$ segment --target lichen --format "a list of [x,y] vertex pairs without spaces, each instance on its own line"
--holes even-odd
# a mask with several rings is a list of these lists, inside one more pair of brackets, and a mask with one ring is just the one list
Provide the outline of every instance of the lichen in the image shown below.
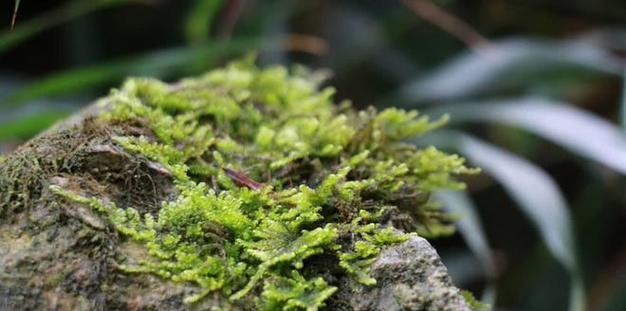
[[120,269],[132,273],[151,273],[176,282],[193,283],[200,288],[197,294],[186,298],[187,303],[197,302],[210,293],[220,293],[235,303],[246,300],[255,302],[258,308],[268,310],[318,310],[337,288],[319,270],[309,269],[308,262],[321,256],[328,258],[337,267],[325,267],[328,271],[340,269],[365,285],[377,282],[368,273],[368,268],[383,247],[404,241],[412,231],[424,236],[450,232],[450,220],[429,197],[434,189],[464,187],[454,176],[476,172],[465,166],[462,158],[444,153],[432,147],[420,149],[403,141],[423,134],[444,124],[445,118],[432,121],[416,112],[397,109],[354,111],[347,102],[334,105],[332,88],[321,88],[315,73],[299,67],[291,71],[283,67],[257,68],[250,58],[195,78],[185,79],[172,85],[148,78],[132,78],[101,102],[109,109],[99,119],[103,122],[123,122],[151,130],[150,134],[115,137],[114,141],[125,150],[159,163],[173,176],[179,193],[175,200],[164,202],[158,212],[141,215],[135,208],[84,197],[56,186],[51,190],[72,201],[85,204],[104,214],[119,232],[147,248],[151,257],[134,266],[122,265]]

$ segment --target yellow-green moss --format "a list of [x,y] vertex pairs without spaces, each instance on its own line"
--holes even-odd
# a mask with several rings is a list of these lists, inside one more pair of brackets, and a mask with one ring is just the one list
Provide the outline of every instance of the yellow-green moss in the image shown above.
[[314,74],[301,68],[291,71],[281,67],[259,69],[248,59],[210,72],[203,76],[169,84],[146,78],[131,79],[105,99],[109,107],[102,120],[137,124],[151,131],[151,135],[114,138],[125,149],[160,163],[173,175],[180,194],[176,200],[164,203],[157,215],[141,215],[131,206],[120,207],[77,196],[57,187],[52,190],[70,199],[87,204],[107,215],[118,231],[145,245],[151,256],[138,266],[122,268],[129,272],[152,273],[174,281],[195,283],[202,290],[185,301],[192,303],[217,290],[235,302],[242,299],[256,299],[258,307],[268,310],[317,310],[334,291],[334,287],[306,265],[316,254],[334,259],[335,264],[364,284],[376,283],[368,274],[368,268],[383,247],[406,240],[406,235],[392,228],[390,224],[422,234],[450,231],[447,218],[430,199],[430,192],[441,187],[461,188],[454,175],[474,172],[464,166],[462,158],[432,148],[420,149],[402,142],[443,125],[445,118],[432,122],[415,112],[396,109],[355,111],[346,103],[334,105],[332,88],[320,89]]

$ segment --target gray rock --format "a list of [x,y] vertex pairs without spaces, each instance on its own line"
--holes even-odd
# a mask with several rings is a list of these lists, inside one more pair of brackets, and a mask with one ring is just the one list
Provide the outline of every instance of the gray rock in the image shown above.
[[[148,257],[147,249],[118,235],[108,222],[90,208],[74,202],[68,202],[51,193],[49,186],[57,185],[82,195],[99,198],[106,202],[135,206],[141,214],[157,212],[162,201],[171,200],[176,197],[176,190],[167,171],[158,164],[119,149],[111,140],[111,136],[121,133],[141,134],[141,130],[128,125],[122,125],[118,128],[101,128],[90,119],[100,111],[94,107],[54,127],[14,152],[6,161],[0,164],[0,311],[12,310],[250,310],[254,307],[241,305],[233,306],[223,297],[211,297],[196,305],[184,305],[183,298],[198,291],[192,284],[177,284],[146,274],[129,274],[119,270],[120,264],[132,264]],[[378,280],[377,285],[366,287],[355,283],[351,278],[335,276],[333,271],[326,271],[339,290],[328,304],[327,310],[462,310],[471,310],[453,284],[434,248],[424,238],[412,237],[408,242],[383,249],[379,259],[371,266],[371,275]]]
[[372,286],[362,286],[349,279],[344,280],[340,290],[330,306],[330,310],[344,310],[363,311],[370,310],[399,311],[403,310],[422,311],[470,311],[471,309],[451,280],[446,269],[434,248],[424,239],[420,237],[413,237],[405,243],[389,247],[383,250],[379,258],[371,267],[371,275],[377,280],[377,284]]

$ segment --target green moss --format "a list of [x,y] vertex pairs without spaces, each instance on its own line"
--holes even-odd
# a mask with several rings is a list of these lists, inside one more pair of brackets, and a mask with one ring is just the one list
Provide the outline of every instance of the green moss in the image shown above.
[[266,283],[262,296],[262,310],[300,310],[315,311],[324,305],[324,301],[332,295],[338,289],[328,285],[324,279],[320,277],[308,280],[296,271],[292,271],[292,275],[288,277],[274,277],[271,281]]
[[366,285],[372,285],[376,284],[376,280],[368,275],[369,267],[375,260],[383,246],[390,245],[408,240],[408,235],[399,234],[389,227],[381,229],[379,225],[373,223],[365,225],[359,225],[362,221],[358,217],[351,225],[346,227],[348,233],[358,236],[358,240],[354,244],[348,251],[339,253],[339,265],[356,278],[359,283]]
[[248,59],[172,85],[151,79],[131,79],[103,101],[110,105],[102,120],[110,122],[128,122],[150,130],[151,135],[116,137],[114,141],[127,150],[160,163],[173,175],[180,194],[176,200],[164,203],[156,215],[141,215],[131,206],[119,207],[90,198],[84,198],[57,187],[53,188],[56,193],[106,214],[117,230],[132,239],[144,244],[151,256],[137,266],[122,266],[127,272],[152,273],[171,280],[196,284],[202,290],[185,300],[192,304],[211,292],[220,292],[236,303],[243,300],[256,301],[257,307],[267,310],[317,310],[336,289],[306,262],[324,256],[365,285],[376,282],[368,274],[369,267],[383,247],[404,241],[408,236],[392,226],[424,234],[449,233],[448,218],[429,197],[434,189],[463,187],[453,176],[475,172],[465,166],[462,158],[432,148],[420,149],[402,142],[441,126],[446,118],[432,122],[415,112],[396,109],[355,111],[347,103],[334,105],[332,88],[320,89],[315,74],[301,68],[291,71],[281,67],[259,69]]
[[470,291],[464,290],[461,293],[464,299],[473,311],[486,311],[491,310],[491,306],[487,304],[483,303],[475,298],[475,297]]

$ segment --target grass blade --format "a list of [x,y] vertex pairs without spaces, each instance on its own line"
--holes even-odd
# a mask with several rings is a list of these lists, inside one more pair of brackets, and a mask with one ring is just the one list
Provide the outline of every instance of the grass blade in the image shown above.
[[60,111],[53,110],[48,111],[42,111],[34,113],[16,119],[4,121],[0,125],[0,141],[15,140],[25,140],[30,138],[52,125],[59,120],[69,115],[70,112],[59,110]]
[[575,153],[601,163],[621,173],[626,175],[626,139],[618,127],[600,118],[582,110],[560,102],[538,97],[525,97],[527,98],[471,103],[463,103],[443,105],[428,112],[434,115],[445,113],[451,114],[451,123],[474,122],[491,122],[519,127],[549,140],[566,148]]
[[187,65],[195,63],[198,59],[213,60],[222,56],[245,52],[260,46],[260,40],[240,38],[240,39],[208,44],[191,48],[186,47],[163,50],[137,56],[74,69],[54,74],[31,83],[0,99],[3,109],[9,109],[32,100],[44,97],[75,93],[79,91],[99,86],[116,84],[122,79],[129,75],[161,75],[165,72],[171,74]]
[[188,42],[196,44],[205,42],[209,39],[212,23],[223,3],[223,0],[196,0],[193,5],[185,21],[185,35],[188,41]]

